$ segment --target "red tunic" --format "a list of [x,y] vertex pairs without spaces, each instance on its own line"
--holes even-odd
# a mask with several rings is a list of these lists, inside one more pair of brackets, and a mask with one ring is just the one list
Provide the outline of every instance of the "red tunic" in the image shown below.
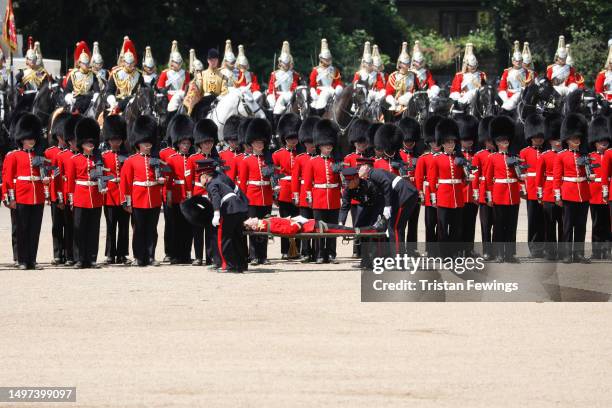
[[108,150],[102,153],[102,160],[105,168],[104,175],[107,176],[111,176],[114,178],[107,182],[107,191],[104,195],[104,206],[120,206],[124,199],[119,188],[121,169],[123,165],[118,159],[119,155],[115,152]]
[[407,166],[407,174],[403,177],[408,178],[414,185],[415,179],[416,164],[413,164],[413,161],[418,158],[414,153],[414,151],[403,149],[399,151],[399,153],[402,160]]
[[607,184],[608,179],[603,176],[603,170],[604,170],[602,166],[605,153],[591,152],[589,156],[590,156],[592,160],[592,164],[599,164],[598,167],[593,168],[593,172],[596,176],[595,180],[589,182],[590,192],[590,204],[608,204],[603,200],[602,189],[603,185]]
[[491,195],[492,202],[496,205],[520,205],[520,184],[516,173],[514,167],[508,165],[506,160],[509,155],[499,152],[490,154],[488,161],[486,172],[486,190],[487,196]]
[[471,183],[472,185],[472,191],[476,193],[478,197],[478,202],[481,204],[486,204],[486,193],[485,195],[486,187],[486,170],[488,159],[492,152],[486,149],[482,149],[475,154],[473,159],[472,164],[476,169],[473,174],[474,174],[474,178]]
[[[398,91],[396,83],[396,78],[398,71],[391,73],[386,83],[385,90],[386,95],[396,96]],[[419,81],[416,75],[412,72],[414,80],[410,89],[404,89],[404,92],[413,92],[419,88]]]
[[608,84],[607,86],[605,82],[606,78],[606,70],[604,70],[599,72],[596,78],[594,88],[596,93],[604,96],[608,101],[612,101],[612,87]]
[[295,235],[301,231],[301,225],[287,218],[273,217],[260,220],[257,230],[261,232],[269,232],[274,234],[283,235]]
[[375,168],[384,170],[392,173],[398,176],[400,175],[399,173],[399,169],[391,166],[392,159],[388,157],[384,156],[383,157],[376,159],[373,166]]
[[229,168],[224,173],[229,177],[236,183],[236,178],[238,171],[236,164],[236,160],[235,160],[238,155],[236,151],[229,149],[224,150],[219,153],[220,158],[224,161],[224,166]]
[[172,204],[179,204],[187,198],[187,194],[190,190],[187,185],[187,179],[191,174],[191,169],[188,163],[189,157],[185,154],[176,153],[168,158],[167,163],[171,170],[166,180],[166,191],[171,193],[171,198]]
[[589,184],[587,180],[585,166],[577,164],[577,159],[581,156],[577,151],[563,150],[556,155],[553,171],[553,190],[556,198],[567,201],[580,202],[588,202],[590,199],[590,191]]
[[426,75],[425,80],[419,79],[419,77],[417,74],[418,83],[417,85],[419,90],[424,90],[431,89],[434,85],[435,87],[436,83],[432,76],[431,71],[427,69],[426,71]]
[[555,202],[555,199],[553,191],[553,172],[556,153],[554,150],[547,150],[539,156],[536,169],[536,185],[537,195],[541,197],[544,202]]
[[[313,67],[309,77],[309,84],[310,88],[316,88],[320,86],[318,79],[318,72],[317,67]],[[341,77],[340,71],[334,67],[335,76],[332,79],[331,88],[335,88],[338,86],[342,86],[343,84]],[[318,94],[319,92],[318,88],[317,90]]]
[[[184,69],[184,77],[181,84],[173,84],[169,82],[168,73],[169,69],[166,69],[161,72],[156,85],[158,89],[165,88],[169,86],[172,88],[170,88],[167,96],[169,100],[172,98],[174,91],[181,90],[185,91],[187,89],[190,78],[189,72]],[[180,87],[179,89],[175,89],[174,85],[179,85]]]
[[[277,97],[279,94],[278,90],[276,88],[276,78],[275,71],[273,71],[270,76],[267,92],[266,90],[267,95],[268,94],[273,94]],[[294,71],[293,74],[293,78],[292,83],[290,87],[290,91],[293,92],[297,87],[299,83],[300,75]]]
[[251,92],[260,91],[260,86],[257,77],[254,73],[250,72],[246,73],[240,70],[238,78],[235,82],[235,87],[249,87]]
[[238,187],[239,185],[240,187],[240,172],[241,164],[244,159],[244,158],[248,156],[249,155],[245,153],[241,153],[237,155],[236,155],[234,159],[235,171],[235,177],[234,181]]
[[70,161],[66,161],[66,180],[67,192],[70,202],[72,202],[74,207],[83,208],[100,208],[104,203],[104,199],[103,195],[98,188],[98,182],[91,179],[90,172],[95,169],[95,163],[92,157],[79,154],[73,155]]
[[6,192],[9,199],[13,199],[19,204],[39,205],[45,203],[45,196],[43,183],[41,179],[39,168],[31,165],[35,155],[33,151],[15,150],[6,156],[3,165],[3,188],[6,188]]
[[427,174],[430,192],[435,195],[437,207],[450,208],[461,208],[465,204],[463,187],[464,183],[463,170],[461,166],[455,164],[455,156],[452,154],[443,153],[437,155],[431,160]]
[[[357,158],[359,158],[364,157],[363,153],[356,152],[352,152],[345,156],[345,157],[343,161],[344,166],[349,167],[356,167],[357,165]],[[360,202],[354,199],[351,199],[351,205],[358,205]]]
[[[506,68],[503,73],[498,87],[498,91],[506,91],[508,97],[513,96],[519,90],[513,89],[509,89],[507,79],[509,72],[512,68]],[[527,72],[524,85],[528,85],[534,80],[535,76],[533,70],[527,70]]]
[[[463,185],[463,197],[464,203],[472,203],[473,198],[474,194],[473,183],[472,181],[466,181]],[[475,156],[473,152],[465,150],[462,150],[463,157],[470,162],[474,166],[473,162]],[[461,173],[463,177],[466,173],[462,167],[462,172]],[[470,173],[476,178],[473,171]]]
[[207,196],[206,185],[201,183],[200,179],[203,172],[197,170],[197,161],[207,159],[211,157],[210,155],[205,155],[201,153],[196,153],[191,155],[188,159],[187,164],[189,171],[185,178],[188,191],[190,191],[192,196],[196,196],[199,195],[203,196]]
[[58,167],[59,175],[56,179],[51,181],[54,183],[53,188],[58,196],[61,195],[63,201],[65,202],[67,198],[66,195],[66,165],[67,161],[71,160],[72,156],[79,152],[73,151],[69,149],[65,149],[58,153],[55,158],[55,165]]
[[[58,154],[63,150],[56,146],[51,146],[45,150],[44,154],[46,163],[52,167],[56,167],[56,158]],[[49,177],[51,178],[49,186],[50,194],[50,198],[52,202],[56,202],[58,198],[56,188],[57,185],[56,180],[60,178],[59,172],[54,172],[52,175],[50,172]]]
[[[167,162],[170,156],[177,153],[177,151],[172,147],[167,147],[159,151],[159,157],[163,164],[167,164]],[[163,187],[162,185],[162,198],[163,202],[166,202],[167,195],[166,186],[165,184]],[[165,174],[166,177],[169,174]]]
[[415,175],[415,185],[418,191],[424,194],[425,204],[427,206],[431,206],[430,193],[429,182],[427,179],[427,173],[432,160],[438,153],[427,152],[420,156],[416,166]]
[[291,151],[283,147],[274,152],[272,156],[274,166],[278,169],[276,173],[280,173],[280,190],[278,198],[278,202],[285,202],[292,203],[292,189],[291,185],[292,181],[292,173],[297,155],[295,149],[291,150]]
[[272,205],[273,195],[270,177],[264,177],[261,170],[267,166],[262,155],[257,155],[253,154],[245,158],[241,161],[239,174],[240,180],[240,187],[248,199],[249,205],[254,206],[268,206]]
[[[384,89],[385,89],[385,81],[383,76],[379,71],[376,76],[376,80],[370,89],[378,91]],[[353,84],[357,83],[361,79],[361,75],[359,71],[356,71],[353,78]]]
[[526,187],[527,197],[528,200],[537,200],[537,185],[536,181],[537,169],[537,164],[539,159],[542,154],[540,150],[532,146],[528,146],[521,150],[519,156],[529,167],[524,174],[525,178],[524,183]]
[[340,175],[332,171],[333,159],[320,156],[314,156],[308,163],[304,176],[305,190],[311,194],[312,198],[312,209],[339,209],[341,206],[341,184]]
[[[462,93],[463,91],[462,87],[461,87],[463,80],[463,72],[457,72],[452,82],[450,92],[455,92]],[[485,73],[484,72],[480,72],[481,81],[481,85],[485,83],[487,78]]]
[[306,191],[304,181],[305,171],[309,162],[313,156],[312,156],[307,153],[302,153],[296,156],[294,166],[292,170],[291,188],[292,194],[299,193],[299,207],[306,208],[309,206],[306,200]]
[[608,148],[605,153],[603,160],[601,173],[602,177],[602,189],[604,185],[608,187],[608,200],[612,202],[612,197],[610,197],[610,192],[612,189],[612,148]]
[[[577,84],[579,89],[584,89],[584,81],[583,76],[576,72],[575,68],[571,67],[570,68],[569,74],[564,83],[565,86],[568,86],[573,83]],[[554,64],[547,66],[546,77],[552,81],[553,66]]]
[[150,156],[146,156],[142,154],[134,154],[125,161],[122,170],[121,168],[120,185],[121,193],[128,204],[135,208],[148,209],[161,207],[162,203],[162,184],[158,183],[155,177],[155,172],[153,168],[150,164]]

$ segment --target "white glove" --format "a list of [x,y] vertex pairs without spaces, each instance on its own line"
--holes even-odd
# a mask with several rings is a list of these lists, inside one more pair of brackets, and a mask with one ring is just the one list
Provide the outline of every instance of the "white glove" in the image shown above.
[[295,206],[299,205],[299,193],[295,192],[294,194],[293,192],[293,197],[292,199]]
[[218,227],[220,223],[220,213],[219,211],[215,211],[214,214],[212,221],[212,225],[215,227]]
[[93,94],[92,99],[92,103],[95,103],[97,100],[99,96],[99,93],[97,92]]
[[337,85],[334,90],[337,97],[338,96],[342,93],[343,87],[341,85]]
[[73,104],[75,99],[73,94],[71,93],[67,93],[69,94],[66,94],[64,99],[66,103],[66,104],[71,105]]
[[113,109],[117,106],[117,101],[114,95],[109,95],[107,98],[107,102],[112,110]]
[[391,95],[387,95],[385,99],[386,102],[390,105],[389,110],[395,110],[396,106],[396,102],[394,97]]
[[391,208],[390,206],[386,206],[385,208],[384,206],[383,214],[384,218],[388,220],[391,218]]

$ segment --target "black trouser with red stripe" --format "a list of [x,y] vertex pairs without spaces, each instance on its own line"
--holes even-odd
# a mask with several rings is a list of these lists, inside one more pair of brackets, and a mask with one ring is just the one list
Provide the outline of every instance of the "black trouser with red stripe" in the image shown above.
[[544,220],[544,210],[543,205],[536,200],[527,200],[528,231],[528,244],[531,254],[534,255],[540,256],[543,250],[542,244],[545,240],[544,227],[543,218]]
[[610,246],[611,236],[610,210],[608,204],[591,204],[590,208],[592,224],[592,234],[591,238],[593,247],[593,254],[595,258],[600,258],[604,255],[608,254]]
[[[301,254],[303,257],[307,257],[311,260],[315,261],[314,242],[312,239],[301,239]],[[299,212],[301,216],[308,219],[312,219],[314,218],[312,209],[308,207],[300,207]]]
[[561,241],[564,243],[563,248],[564,248],[563,255],[568,256],[572,254],[580,256],[584,256],[584,244],[586,233],[586,225],[589,207],[589,202],[578,202],[563,200],[563,232]]
[[[317,259],[322,259],[325,261],[329,261],[330,257],[336,253],[336,238],[315,239],[315,250]],[[332,224],[337,224],[339,217],[339,209],[313,209],[313,216],[316,221],[323,221]]]
[[406,227],[411,214],[414,210],[414,208],[417,204],[418,197],[415,195],[401,206],[397,203],[392,203],[391,216],[388,222],[388,232],[391,251],[391,254],[401,253],[405,251],[405,247]]
[[107,232],[106,237],[105,256],[108,258],[118,258],[127,257],[129,248],[129,226],[130,214],[124,210],[123,206],[120,205],[116,206],[104,206],[104,212]]
[[132,216],[133,224],[133,237],[132,242],[133,254],[139,265],[146,265],[155,259],[155,250],[157,243],[158,236],[157,231],[157,225],[159,220],[160,208],[133,208]]
[[91,266],[91,264],[96,263],[99,244],[100,221],[102,209],[101,207],[95,208],[86,208],[74,207],[74,243],[78,257],[76,261],[81,263],[84,267]]
[[217,243],[221,261],[220,265],[223,269],[231,271],[244,271],[248,269],[248,254],[247,239],[243,232],[244,228],[243,224],[247,217],[246,213],[233,214],[223,215],[220,219],[220,223],[217,229]]
[[[279,215],[280,217],[297,216],[300,210],[292,203],[288,202],[284,202],[278,201]],[[290,244],[289,239],[285,238],[281,238],[281,255],[288,255],[289,251]],[[299,241],[295,241],[298,243],[299,245]]]
[[[249,236],[249,256],[251,260],[257,260],[260,262],[267,261],[267,256],[268,236]],[[271,206],[248,206],[248,217],[255,217],[261,219],[265,218],[265,216],[271,214]]]
[[30,267],[34,267],[36,263],[37,254],[44,207],[42,204],[38,205],[18,204],[15,209],[16,225],[17,249],[18,263]]
[[516,237],[519,208],[519,204],[514,205],[494,205],[493,207],[495,220],[493,231],[493,241],[497,248],[497,255],[504,259],[508,259],[516,254]]

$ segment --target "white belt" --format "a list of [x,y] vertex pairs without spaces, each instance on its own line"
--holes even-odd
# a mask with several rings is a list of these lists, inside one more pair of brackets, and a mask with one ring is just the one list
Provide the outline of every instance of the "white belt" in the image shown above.
[[181,185],[185,184],[185,180],[173,180],[173,183],[176,185]]
[[271,181],[261,181],[249,180],[248,182],[247,180],[247,185],[265,186],[272,184],[269,182]]
[[26,94],[30,94],[38,92],[38,90],[27,90],[23,93]]
[[111,179],[108,181],[115,183],[119,183],[120,181],[120,177],[116,177],[116,178]]
[[530,172],[526,173],[526,176],[531,177],[535,177],[536,175],[536,173],[534,172]]
[[486,177],[484,176],[480,176],[479,179],[481,181],[486,181]]
[[227,200],[230,198],[235,197],[236,197],[236,194],[232,192],[223,196],[221,200],[221,205]]
[[76,185],[87,186],[96,186],[97,184],[97,182],[93,181],[77,180],[75,181]]
[[28,181],[41,181],[41,177],[37,176],[19,176],[15,178],[17,179],[15,180]]
[[424,187],[426,187],[430,184],[429,183],[428,181],[424,181],[423,184]]
[[402,180],[402,177],[398,176],[397,176],[393,179],[392,184],[392,188],[394,189],[398,183]]
[[314,184],[313,187],[315,188],[324,189],[328,189],[340,187],[338,183],[333,183],[331,184]]
[[300,184],[304,185],[302,184],[304,184],[304,180],[302,180],[304,179],[300,180]]
[[291,181],[292,180],[292,176],[285,176],[280,179],[281,180]]
[[596,182],[600,182],[603,180],[600,178],[595,178],[594,181]]
[[461,179],[439,179],[438,182],[440,184],[459,184],[463,182],[463,180]]
[[550,176],[546,176],[546,181],[553,181],[554,179],[554,177]]
[[518,180],[514,178],[506,178],[504,179],[495,179],[495,183],[510,184],[518,182]]
[[563,177],[563,181],[572,182],[582,182],[587,180],[587,178],[585,177]]
[[159,184],[155,181],[134,181],[132,185],[145,187],[150,187],[158,185]]
[[194,185],[198,187],[204,188],[204,185],[203,184],[199,182],[195,182]]

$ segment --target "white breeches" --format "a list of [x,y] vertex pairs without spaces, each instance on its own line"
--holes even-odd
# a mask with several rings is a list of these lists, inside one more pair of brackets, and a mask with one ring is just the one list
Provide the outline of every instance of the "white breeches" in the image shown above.
[[439,94],[440,90],[439,86],[435,85],[434,85],[426,91],[430,100],[437,97]]
[[279,92],[277,99],[274,94],[267,95],[267,99],[269,106],[273,107],[273,114],[281,114],[285,112],[287,106],[290,102],[292,97],[292,92]]
[[498,93],[499,97],[503,100],[502,108],[506,110],[510,111],[515,109],[520,99],[520,92],[517,92],[513,94],[513,95],[509,97],[506,91],[501,91]]
[[571,92],[577,89],[578,89],[578,85],[574,83],[571,84],[567,86],[563,85],[554,86],[554,89],[562,96],[566,96]]
[[170,112],[172,111],[176,111],[182,104],[185,94],[186,93],[182,90],[178,90],[180,91],[175,91],[170,100],[168,104],[167,110]]
[[[311,97],[314,101],[310,105],[315,109],[324,109],[327,105],[329,98],[334,95],[338,96],[342,91],[343,87],[338,84],[335,89],[331,87],[325,87],[311,88]],[[317,94],[317,88],[321,92]]]
[[473,90],[466,91],[463,95],[458,92],[452,92],[449,96],[451,99],[456,100],[463,104],[470,103],[471,103],[474,98],[475,98],[477,91],[477,89],[471,89]]

